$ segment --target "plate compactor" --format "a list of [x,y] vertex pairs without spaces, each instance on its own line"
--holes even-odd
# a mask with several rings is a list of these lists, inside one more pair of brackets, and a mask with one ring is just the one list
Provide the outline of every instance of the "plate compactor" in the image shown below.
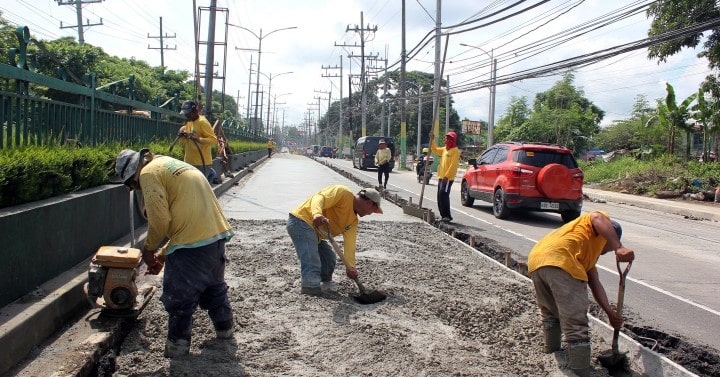
[[88,282],[83,286],[87,298],[93,308],[101,308],[103,314],[114,316],[136,316],[148,302],[155,290],[154,286],[144,287],[139,291],[135,281],[139,275],[138,271],[142,261],[141,250],[134,248],[107,246],[102,246],[96,253],[95,257],[91,260],[88,273]]

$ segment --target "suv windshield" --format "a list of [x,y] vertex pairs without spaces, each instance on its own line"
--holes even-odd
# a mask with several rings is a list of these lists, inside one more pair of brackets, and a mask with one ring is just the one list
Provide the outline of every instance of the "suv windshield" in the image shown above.
[[516,162],[537,167],[543,167],[552,163],[555,163],[563,165],[570,169],[578,168],[577,162],[570,153],[560,153],[550,150],[537,151],[521,149],[514,151],[513,160]]

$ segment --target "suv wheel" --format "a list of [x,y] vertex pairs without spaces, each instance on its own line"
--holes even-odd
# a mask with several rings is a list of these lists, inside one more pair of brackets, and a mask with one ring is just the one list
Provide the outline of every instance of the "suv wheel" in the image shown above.
[[467,181],[463,180],[461,186],[461,204],[464,206],[468,207],[472,207],[474,203],[474,198],[470,197],[469,189]]
[[564,223],[570,222],[580,216],[580,211],[574,210],[567,210],[561,212],[561,217]]
[[501,219],[505,219],[510,215],[510,210],[507,206],[506,199],[504,192],[502,188],[498,188],[494,193],[493,198],[493,213],[496,218]]

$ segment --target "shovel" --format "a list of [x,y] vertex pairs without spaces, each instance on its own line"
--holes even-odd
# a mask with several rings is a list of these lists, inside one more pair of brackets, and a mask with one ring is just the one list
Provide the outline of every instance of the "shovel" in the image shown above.
[[[378,291],[371,290],[371,291],[366,290],[364,286],[361,283],[357,277],[351,280],[353,280],[358,287],[359,291],[359,295],[353,295],[353,299],[359,303],[364,305],[377,303],[385,300],[387,296],[383,293]],[[347,268],[348,266],[343,253],[339,246],[335,241],[330,232],[329,225],[327,227],[327,235],[330,242],[335,252]]]
[[[627,371],[627,356],[619,351],[618,344],[620,329],[618,328],[614,330],[612,342],[612,350],[605,352],[598,357],[598,360],[603,367],[607,368],[611,375],[616,375],[617,372]],[[628,273],[633,262],[629,262],[624,270],[621,270],[620,261],[616,261],[617,268],[619,275],[619,284],[617,304],[617,311],[618,315],[622,316],[622,311],[624,299],[625,281]]]

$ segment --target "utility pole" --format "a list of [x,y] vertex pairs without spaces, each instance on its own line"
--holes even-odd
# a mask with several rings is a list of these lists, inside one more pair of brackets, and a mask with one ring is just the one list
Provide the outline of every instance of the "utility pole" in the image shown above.
[[[341,153],[344,146],[343,139],[343,111],[342,104],[343,82],[342,78],[343,76],[342,54],[340,57],[340,66],[331,67],[329,66],[322,66],[322,69],[326,70],[326,73],[321,76],[325,77],[332,78],[340,77],[340,84],[339,89],[340,89],[339,112],[339,121],[338,130],[337,145]],[[331,75],[327,73],[328,69],[340,69],[340,75]]]
[[172,48],[165,46],[163,38],[176,38],[176,35],[171,36],[167,35],[167,33],[163,36],[163,26],[162,17],[159,17],[160,32],[158,36],[150,36],[149,32],[147,38],[159,39],[160,44],[160,48],[154,48],[148,45],[148,49],[160,50],[161,60],[161,65],[163,72],[165,68],[164,61],[164,50],[174,50],[178,49],[176,44],[174,48]]
[[63,26],[62,20],[60,26],[61,29],[68,28],[77,28],[78,32],[78,43],[82,46],[84,43],[84,28],[94,26],[103,25],[102,18],[100,19],[99,23],[93,23],[92,25],[88,19],[86,24],[83,24],[82,9],[83,4],[98,3],[105,0],[57,0],[59,5],[75,5],[76,9],[77,23],[76,25],[67,26]]
[[362,58],[361,63],[361,114],[362,132],[362,136],[366,136],[366,123],[367,125],[366,108],[367,97],[366,88],[366,77],[364,57],[365,55],[365,32],[377,32],[377,25],[372,28],[370,26],[364,27],[363,12],[360,13],[361,21],[360,26],[357,25],[353,28],[347,27],[345,32],[352,31],[360,33],[360,39],[361,43],[360,45]]
[[405,83],[406,77],[406,57],[405,34],[405,0],[402,0],[402,9],[401,54],[400,88],[401,104],[401,160],[401,167],[403,170],[407,168],[406,163],[407,126],[406,119],[406,106],[407,102],[406,97]]
[[[328,96],[328,109],[326,113],[326,119],[325,140],[325,144],[323,145],[329,145],[333,144],[328,140],[328,138],[330,134],[330,110],[331,102],[332,90],[328,92],[316,90],[315,89],[314,93],[327,94]],[[325,98],[323,97],[315,97],[319,100]],[[320,119],[320,117],[319,116],[318,118],[318,123]],[[319,115],[320,115],[320,110],[318,114]],[[320,106],[319,104],[318,102],[318,106]]]

